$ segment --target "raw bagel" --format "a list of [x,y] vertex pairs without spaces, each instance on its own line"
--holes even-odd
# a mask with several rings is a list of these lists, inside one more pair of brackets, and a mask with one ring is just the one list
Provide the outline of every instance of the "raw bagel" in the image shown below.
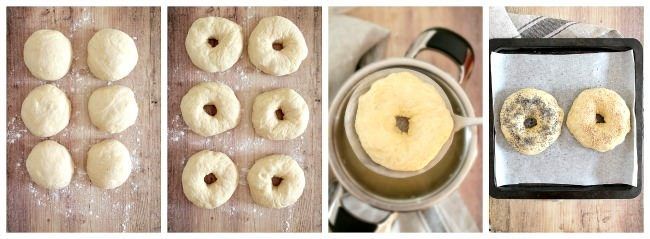
[[[256,161],[249,171],[247,177],[248,182],[253,200],[258,204],[266,207],[275,208],[283,208],[292,205],[299,199],[302,194],[305,184],[304,172],[296,162],[290,157],[286,155],[271,155]],[[278,186],[274,185],[274,177],[280,179]]]
[[573,103],[568,114],[567,121],[567,127],[574,137],[585,147],[593,149],[602,152],[607,152],[623,142],[631,127],[630,118],[630,112],[624,100],[615,92],[611,90],[603,88],[594,88],[585,90],[579,94]]
[[26,165],[28,173],[32,181],[38,185],[48,189],[59,189],[67,186],[71,181],[74,171],[74,164],[68,151],[65,147],[52,140],[46,140],[37,144],[30,153],[26,161]]
[[253,105],[252,118],[253,125],[257,134],[268,139],[275,140],[284,140],[293,139],[303,134],[308,124],[309,116],[309,110],[305,101],[298,93],[291,89],[287,88],[281,88],[262,93],[256,97]]
[[71,104],[64,92],[59,89],[55,86],[50,84],[46,84],[35,88],[29,93],[23,102],[21,110],[21,117],[25,125],[33,135],[40,137],[49,137],[58,133],[67,126],[70,118],[71,110]]
[[[227,19],[218,17],[204,17],[196,20],[189,29],[185,42],[185,46],[189,56],[194,65],[204,71],[211,72],[222,72],[233,66],[237,61],[241,55],[243,48],[243,35],[241,27],[237,24]],[[211,46],[211,40],[214,40],[215,46]]]
[[138,108],[134,93],[130,88],[118,85],[113,85],[100,88],[93,91],[89,98],[88,105],[89,116],[92,123],[94,125],[101,130],[111,133],[117,133],[121,132],[135,123],[138,115]]
[[[363,148],[373,161],[389,169],[399,171],[416,171],[425,167],[438,153],[451,135],[454,123],[446,104],[435,87],[407,71],[391,74],[374,82],[369,90],[359,97],[355,123],[355,129]],[[400,129],[400,121],[408,121],[408,130]]]
[[111,189],[121,186],[128,178],[132,170],[131,158],[128,150],[119,140],[109,139],[101,142],[92,146],[88,152],[87,156],[86,167],[87,173],[93,185],[97,186],[104,189]]
[[543,151],[555,142],[561,133],[561,129],[564,113],[553,96],[543,91],[530,88],[526,88],[518,91],[507,97],[501,109],[500,115],[501,129],[505,138],[514,149],[523,154],[528,155],[536,155]]
[[68,71],[72,62],[72,47],[70,41],[61,32],[53,30],[38,30],[29,37],[25,43],[23,52],[25,64],[30,72],[37,78],[44,80],[53,81],[62,78]]
[[136,66],[138,59],[138,54],[135,42],[129,35],[121,31],[114,29],[103,29],[94,34],[88,43],[88,52],[87,63],[89,68],[93,75],[99,79],[109,81],[114,81],[119,80],[127,76]]
[[[297,71],[302,61],[306,58],[308,51],[304,37],[296,25],[286,18],[279,16],[265,17],[261,20],[252,32],[249,38],[248,52],[251,63],[264,72],[268,74],[279,76],[290,74]],[[281,44],[282,50],[275,50],[273,44]]]
[[[183,191],[187,198],[195,205],[199,207],[211,209],[215,208],[225,203],[233,195],[238,183],[238,175],[237,170],[234,164],[228,156],[222,153],[207,150],[203,150],[191,156],[186,164],[182,174],[182,179]],[[210,178],[210,184],[206,183],[206,178]]]
[[[240,115],[240,103],[231,88],[224,84],[216,82],[205,82],[194,86],[184,96],[181,101],[181,112],[184,120],[188,125],[192,131],[205,137],[212,136],[223,132],[233,128],[239,123]],[[213,117],[205,111],[203,107],[211,105],[216,108],[216,113]]]

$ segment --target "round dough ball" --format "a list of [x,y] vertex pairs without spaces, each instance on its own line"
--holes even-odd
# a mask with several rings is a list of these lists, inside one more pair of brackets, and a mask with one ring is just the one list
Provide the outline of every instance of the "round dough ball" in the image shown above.
[[256,97],[253,105],[252,118],[253,125],[257,134],[268,139],[275,140],[284,140],[293,139],[303,134],[308,125],[309,115],[309,110],[305,101],[298,93],[291,89],[287,88],[281,88],[262,93]]
[[[262,19],[251,33],[249,39],[248,52],[251,63],[265,73],[277,76],[287,75],[297,71],[302,61],[307,57],[308,49],[304,37],[301,32],[295,24],[286,18],[278,16],[267,17]],[[279,50],[274,49],[274,45],[281,46]]]
[[87,156],[86,167],[87,173],[93,185],[105,189],[113,189],[123,184],[128,178],[131,172],[132,167],[130,154],[127,148],[122,143],[117,140],[112,139],[108,139],[94,145],[89,150]]
[[[181,101],[181,113],[184,120],[193,132],[205,137],[212,136],[234,128],[239,123],[240,117],[240,103],[231,88],[224,84],[216,82],[203,82],[192,87],[183,97]],[[216,110],[216,114],[210,115],[215,112],[206,111],[205,107],[214,107]]]
[[220,152],[216,152],[207,150],[203,150],[191,156],[186,164],[182,174],[182,179],[183,191],[186,197],[196,206],[209,209],[215,208],[227,202],[233,194],[238,184],[238,174],[237,169],[231,159],[226,155]]
[[135,123],[138,116],[138,108],[134,93],[130,88],[118,85],[113,85],[96,89],[91,95],[88,102],[88,109],[91,123],[101,130],[111,133],[118,133],[123,131]]
[[526,88],[517,91],[506,98],[500,112],[500,122],[501,130],[507,142],[517,151],[525,155],[535,155],[542,152],[556,141],[560,134],[564,116],[564,112],[553,96],[543,91],[531,88]]
[[301,196],[305,186],[305,182],[304,173],[296,161],[289,156],[285,155],[271,155],[257,160],[248,172],[247,179],[253,200],[258,204],[266,207],[275,208],[283,208],[294,204]]
[[[429,162],[435,158],[452,133],[454,124],[453,120],[445,102],[435,87],[407,71],[391,74],[374,82],[369,90],[359,97],[355,123],[355,129],[364,150],[374,162],[389,169],[399,171],[416,171],[425,167]],[[408,122],[408,127],[400,127],[402,121]]]
[[243,35],[242,28],[237,24],[227,19],[218,17],[204,17],[196,20],[189,29],[185,42],[186,50],[193,64],[204,71],[211,72],[222,72],[228,69],[234,65],[240,57],[243,49]]
[[625,100],[616,92],[605,88],[595,88],[585,90],[579,94],[573,103],[567,117],[567,127],[576,140],[581,143],[584,147],[590,148],[600,152],[606,152],[613,149],[624,141],[626,136],[631,129],[630,111],[626,104]]
[[21,117],[28,130],[34,135],[40,137],[49,137],[58,133],[68,125],[71,113],[71,104],[65,93],[55,86],[50,84],[46,84],[35,88],[28,94],[22,104],[21,113]]
[[74,164],[68,151],[65,147],[53,140],[46,140],[37,144],[30,153],[26,161],[26,167],[32,181],[38,185],[48,189],[59,189],[67,186],[71,181],[74,171]]
[[88,54],[87,63],[89,68],[93,75],[99,79],[109,81],[114,81],[119,80],[127,76],[136,66],[138,59],[138,54],[135,42],[129,35],[119,30],[106,28],[101,30],[94,34],[88,43]]
[[55,30],[38,30],[29,37],[25,43],[23,53],[25,64],[32,75],[41,80],[53,81],[62,78],[68,72],[72,62],[72,47],[69,39],[60,32]]

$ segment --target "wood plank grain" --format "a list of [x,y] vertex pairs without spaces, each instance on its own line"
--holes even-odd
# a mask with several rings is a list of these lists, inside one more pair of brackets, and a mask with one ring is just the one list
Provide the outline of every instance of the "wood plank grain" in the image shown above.
[[[476,55],[475,67],[471,77],[463,86],[471,102],[477,116],[482,116],[482,11],[481,7],[434,7],[430,8],[386,7],[362,7],[345,10],[345,14],[363,19],[389,29],[392,33],[389,37],[386,52],[386,57],[402,57],[414,39],[423,31],[432,27],[444,27],[452,30],[465,37],[472,46]],[[467,177],[459,189],[462,197],[479,228],[482,228],[482,164],[480,155],[482,155],[482,128],[478,127],[478,157]],[[431,63],[455,76],[458,74],[458,67],[450,60],[435,52],[425,51],[418,55],[418,59]]]
[[[77,8],[65,7],[47,8],[9,7],[7,11],[8,28],[7,41],[7,150],[7,226],[9,232],[153,232],[160,231],[160,11],[158,7],[138,8]],[[24,65],[22,54],[24,42],[34,31],[47,28],[60,31],[72,41],[74,60],[70,71],[64,78],[52,83],[65,92],[72,103],[72,116],[69,125],[60,133],[50,138],[67,147],[76,165],[72,183],[65,188],[55,191],[47,191],[31,182],[24,163],[33,146],[45,139],[34,136],[27,131],[20,117],[21,102],[33,88],[46,83],[33,77]],[[139,55],[137,66],[126,78],[114,83],[130,87],[135,92],[140,114],[136,124],[121,133],[113,135],[99,131],[90,123],[87,111],[87,100],[93,90],[109,84],[92,76],[86,64],[87,41],[101,28],[115,28],[125,32],[135,39]],[[127,146],[133,158],[134,168],[125,184],[113,190],[105,190],[92,186],[85,172],[85,155],[91,145],[107,138],[118,139]]]
[[[508,200],[489,198],[489,205],[490,231],[497,232],[643,232],[643,194],[636,198],[628,200]],[[623,36],[635,38],[643,42],[643,9],[636,7],[507,7],[508,11],[513,13],[539,15],[599,25],[618,30]]]
[[[298,231],[321,232],[321,176],[321,13],[321,9],[309,7],[265,8],[250,7],[220,8],[183,8],[171,7],[168,14],[168,83],[168,133],[168,232],[207,231]],[[309,54],[298,71],[287,76],[277,77],[264,74],[259,71],[249,62],[247,54],[247,38],[260,19],[275,15],[283,16],[294,22],[302,32],[308,45]],[[206,16],[217,16],[229,19],[242,26],[245,40],[243,56],[232,68],[222,73],[211,73],[203,72],[192,64],[185,50],[184,44],[186,35],[191,24],[197,19]],[[213,210],[198,208],[188,201],[182,191],[181,174],[187,159],[193,154],[205,149],[224,152],[232,159],[239,170],[239,185],[234,194],[227,203]],[[237,127],[224,133],[211,137],[202,137],[189,130],[180,114],[180,100],[191,87],[202,81],[218,81],[229,85],[234,91],[242,106],[241,121]],[[306,184],[303,194],[296,204],[284,209],[270,209],[255,204],[251,198],[246,179],[247,171],[258,158],[277,153],[290,155],[296,159],[305,172]],[[274,141],[261,138],[255,134],[251,122],[251,110],[254,97],[262,92],[281,87],[292,88],[302,95],[310,109],[309,125],[306,132],[297,139],[286,141]]]

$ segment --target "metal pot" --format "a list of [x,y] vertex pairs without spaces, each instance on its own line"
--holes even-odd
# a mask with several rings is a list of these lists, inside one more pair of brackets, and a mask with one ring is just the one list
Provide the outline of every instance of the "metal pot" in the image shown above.
[[[332,221],[339,217],[346,217],[345,222],[358,222],[362,224],[375,224],[374,230],[387,230],[396,217],[396,213],[389,213],[381,220],[369,220],[362,218],[357,218],[341,207],[341,199],[350,196],[375,208],[391,212],[401,212],[416,211],[428,208],[449,195],[457,189],[469,171],[477,155],[477,127],[467,127],[455,132],[449,149],[445,155],[435,166],[424,172],[415,176],[404,178],[386,177],[367,168],[355,155],[345,134],[344,117],[347,103],[356,84],[367,75],[389,68],[405,68],[419,72],[427,76],[442,88],[449,100],[454,114],[466,117],[474,117],[474,111],[470,101],[460,84],[467,80],[473,67],[474,53],[468,42],[456,33],[442,28],[432,28],[421,33],[408,50],[405,57],[385,59],[365,66],[347,79],[340,88],[330,106],[329,131],[329,165],[338,182],[329,204],[330,230],[337,231]],[[416,59],[416,55],[423,50],[437,50],[443,53],[459,65],[460,73],[457,79],[433,65]]]

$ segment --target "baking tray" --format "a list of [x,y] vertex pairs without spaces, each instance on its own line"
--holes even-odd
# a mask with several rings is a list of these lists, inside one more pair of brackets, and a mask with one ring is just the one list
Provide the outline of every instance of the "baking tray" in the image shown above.
[[492,78],[490,66],[489,91],[489,181],[490,186],[489,193],[491,197],[501,199],[628,199],[637,197],[642,192],[643,174],[643,158],[642,154],[643,144],[643,51],[639,40],[628,38],[573,38],[555,39],[541,38],[539,39],[490,39],[489,44],[490,53],[494,52],[518,54],[574,54],[581,53],[614,52],[633,50],[635,66],[635,100],[634,109],[636,120],[636,138],[638,167],[637,187],[623,184],[614,184],[586,186],[557,184],[526,184],[508,185],[497,187],[494,172],[495,127],[492,92]]

